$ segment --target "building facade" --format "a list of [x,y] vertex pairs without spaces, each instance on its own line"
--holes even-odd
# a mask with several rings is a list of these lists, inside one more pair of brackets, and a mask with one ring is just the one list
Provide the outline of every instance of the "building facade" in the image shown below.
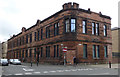
[[113,28],[112,28],[111,32],[112,30],[112,51],[113,63],[118,63],[118,61],[120,58],[120,28],[117,27]]
[[[102,14],[101,12],[97,13],[91,11],[90,8],[87,10],[86,10],[79,8],[79,4],[70,2],[68,3],[63,4],[63,9],[47,18],[42,21],[38,20],[36,24],[31,27],[27,29],[24,27],[22,28],[22,32],[16,35],[12,35],[14,36],[8,40],[8,56],[7,54],[8,59],[13,58],[17,58],[23,61],[32,62],[30,61],[34,62],[38,61],[41,63],[46,63],[44,62],[51,63],[63,63],[64,57],[64,53],[66,57],[65,56],[66,61],[68,64],[72,64],[73,62],[73,57],[75,57],[77,58],[77,62],[82,63],[94,63],[99,62],[104,63],[111,59],[112,54],[111,49],[112,49],[111,26],[111,18],[108,16]],[[62,51],[65,46],[67,48],[67,52],[63,53],[65,52]]]
[[0,60],[2,57],[2,43],[0,43]]
[[5,58],[7,58],[7,40],[6,42],[2,42],[2,56],[3,60]]

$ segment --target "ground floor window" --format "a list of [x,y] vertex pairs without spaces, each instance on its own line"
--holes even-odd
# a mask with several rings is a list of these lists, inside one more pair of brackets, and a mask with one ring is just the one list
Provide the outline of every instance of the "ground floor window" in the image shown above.
[[46,46],[46,58],[49,58],[50,56],[50,46]]
[[107,58],[108,57],[107,46],[104,46],[104,57]]
[[83,58],[87,58],[87,44],[83,44]]

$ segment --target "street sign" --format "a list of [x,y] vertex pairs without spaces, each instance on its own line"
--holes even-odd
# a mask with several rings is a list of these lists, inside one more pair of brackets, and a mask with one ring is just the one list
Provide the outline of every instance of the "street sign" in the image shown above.
[[67,49],[65,48],[63,48],[63,52],[67,52]]

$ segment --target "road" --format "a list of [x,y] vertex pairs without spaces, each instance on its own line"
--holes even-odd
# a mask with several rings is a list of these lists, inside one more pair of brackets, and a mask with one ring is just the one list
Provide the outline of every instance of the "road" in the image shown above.
[[118,69],[114,68],[103,68],[99,67],[83,66],[79,66],[81,65],[75,66],[71,66],[55,65],[40,65],[38,66],[34,64],[33,65],[31,68],[30,64],[14,65],[10,64],[12,65],[2,67],[3,69],[3,76],[12,76],[12,75],[16,76],[27,75],[25,76],[30,75],[118,75]]

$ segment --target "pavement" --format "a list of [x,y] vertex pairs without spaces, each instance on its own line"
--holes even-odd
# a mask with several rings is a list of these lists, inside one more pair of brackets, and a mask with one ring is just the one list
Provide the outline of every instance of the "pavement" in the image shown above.
[[[79,64],[75,66],[87,67],[92,67],[101,68],[99,67],[104,68],[109,68],[109,64]],[[119,68],[120,66],[120,64],[116,63],[115,64],[111,64],[111,68]],[[31,66],[31,63],[23,63],[24,65]],[[38,65],[36,63],[32,63],[32,66],[36,66]],[[47,65],[45,66],[50,65],[52,64],[40,64],[37,66],[41,65]],[[75,65],[65,65],[68,66],[73,66]],[[64,66],[62,65],[57,65],[60,66]]]

